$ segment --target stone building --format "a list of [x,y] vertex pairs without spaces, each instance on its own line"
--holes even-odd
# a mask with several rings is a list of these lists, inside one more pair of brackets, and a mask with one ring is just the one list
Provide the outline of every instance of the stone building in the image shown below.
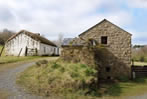
[[57,55],[59,54],[59,50],[57,46],[55,44],[44,37],[40,36],[41,35],[37,33],[33,33],[25,30],[23,30],[19,32],[8,39],[5,45],[5,49],[6,55],[11,56],[9,55],[14,56],[25,56],[40,55],[38,56],[47,55]]
[[[101,80],[112,79],[121,79],[121,78],[126,76],[128,77],[130,76],[131,58],[131,37],[132,35],[126,31],[115,25],[109,21],[105,19],[99,23],[80,34],[78,38],[75,38],[71,41],[67,43],[62,45],[62,51],[61,56],[64,60],[69,59],[71,59],[70,61],[76,61],[72,59],[75,59],[76,59],[77,62],[85,63],[91,65],[91,62],[86,63],[88,62],[86,61],[89,60],[93,59],[93,64],[97,65],[99,70],[99,77]],[[87,51],[87,52],[85,51],[86,49]],[[91,48],[92,46],[92,50]]]

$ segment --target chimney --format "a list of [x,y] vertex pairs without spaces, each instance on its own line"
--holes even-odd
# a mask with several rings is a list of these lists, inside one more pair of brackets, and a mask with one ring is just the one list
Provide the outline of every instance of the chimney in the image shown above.
[[40,33],[36,33],[36,34],[40,36]]

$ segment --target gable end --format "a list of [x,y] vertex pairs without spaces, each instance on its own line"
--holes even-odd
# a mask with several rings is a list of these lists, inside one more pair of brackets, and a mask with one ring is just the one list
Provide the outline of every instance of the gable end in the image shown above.
[[118,28],[123,31],[127,33],[131,36],[132,36],[132,34],[128,32],[116,25],[106,19],[103,20],[97,24],[93,26],[79,35],[80,36],[84,35],[86,33],[97,26],[104,22],[107,22]]

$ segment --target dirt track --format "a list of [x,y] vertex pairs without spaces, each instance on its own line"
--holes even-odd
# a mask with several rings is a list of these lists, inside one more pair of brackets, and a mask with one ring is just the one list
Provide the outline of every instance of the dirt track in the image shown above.
[[[7,96],[4,97],[7,99],[7,98],[10,99],[42,99],[46,98],[44,97],[33,95],[25,91],[25,89],[21,88],[17,85],[16,84],[16,78],[18,74],[18,73],[22,72],[27,68],[35,64],[35,62],[27,62],[23,63],[16,64],[20,66],[11,66],[14,68],[8,68],[3,71],[0,72],[0,92],[5,92]],[[49,60],[50,60],[50,58],[46,58]],[[0,99],[2,98],[0,95]],[[11,65],[10,63],[9,65]],[[14,65],[13,63],[12,65]]]

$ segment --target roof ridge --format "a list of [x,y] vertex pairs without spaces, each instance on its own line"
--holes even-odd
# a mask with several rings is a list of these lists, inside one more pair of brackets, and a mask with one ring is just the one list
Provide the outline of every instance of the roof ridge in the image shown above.
[[[46,38],[35,33],[25,30],[22,30],[20,31],[14,35],[9,38],[6,42],[10,41],[11,40],[17,36],[18,35],[22,33],[24,33],[33,39],[36,40],[41,41],[39,42],[49,45],[56,46],[58,46]],[[29,34],[30,34],[30,35],[29,36]]]
[[99,26],[102,22],[106,21],[120,29],[126,32],[131,35],[132,35],[132,34],[121,28],[113,23],[106,19],[103,19],[103,20],[96,24],[91,27],[85,31],[78,35],[80,36],[84,34],[88,31],[97,26],[98,24]]

